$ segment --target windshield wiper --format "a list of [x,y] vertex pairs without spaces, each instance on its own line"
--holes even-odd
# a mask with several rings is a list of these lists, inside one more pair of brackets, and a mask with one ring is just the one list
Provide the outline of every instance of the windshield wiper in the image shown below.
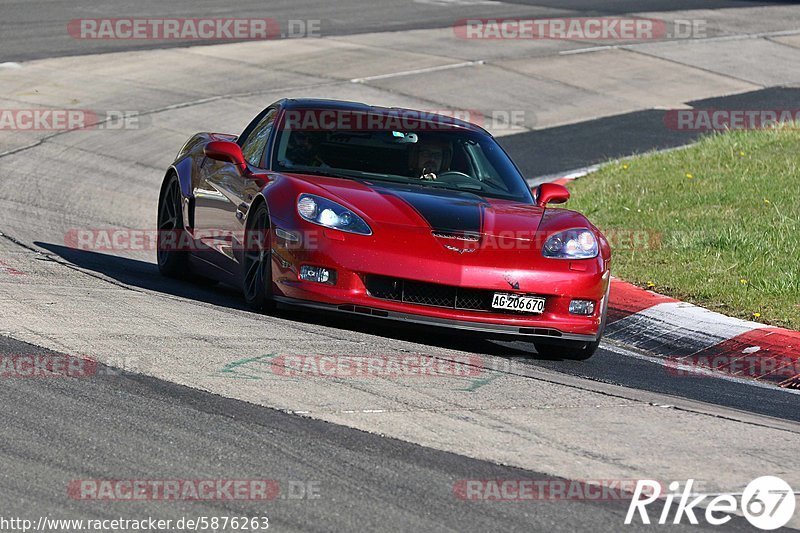
[[330,169],[326,169],[317,167],[311,167],[303,168],[299,167],[297,168],[287,168],[279,170],[279,172],[305,174],[350,179],[363,179],[356,176]]

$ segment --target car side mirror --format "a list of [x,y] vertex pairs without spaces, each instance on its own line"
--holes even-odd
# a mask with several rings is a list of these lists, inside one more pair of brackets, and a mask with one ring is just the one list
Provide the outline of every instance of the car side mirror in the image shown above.
[[537,205],[543,207],[550,203],[557,204],[566,202],[571,197],[568,189],[562,185],[551,183],[543,183],[534,189],[534,193]]
[[211,141],[204,146],[204,153],[208,158],[220,161],[232,163],[238,167],[242,173],[246,172],[248,167],[241,149],[237,143],[226,141]]

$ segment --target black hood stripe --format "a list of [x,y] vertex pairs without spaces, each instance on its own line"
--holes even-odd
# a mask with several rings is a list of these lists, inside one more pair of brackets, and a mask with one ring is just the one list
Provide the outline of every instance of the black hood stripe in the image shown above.
[[482,228],[483,210],[485,202],[481,198],[469,193],[434,191],[419,192],[407,189],[376,187],[379,192],[397,197],[408,204],[424,218],[434,231],[451,232],[480,233]]

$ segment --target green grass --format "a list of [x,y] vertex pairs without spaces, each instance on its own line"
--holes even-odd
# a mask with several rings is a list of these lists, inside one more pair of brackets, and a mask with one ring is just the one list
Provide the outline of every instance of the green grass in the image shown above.
[[615,276],[641,286],[730,315],[800,330],[800,130],[783,128],[773,130],[739,131],[707,136],[689,148],[663,153],[647,154],[608,164],[596,172],[572,183],[569,207],[585,213],[596,225],[609,234],[613,253],[612,272]]

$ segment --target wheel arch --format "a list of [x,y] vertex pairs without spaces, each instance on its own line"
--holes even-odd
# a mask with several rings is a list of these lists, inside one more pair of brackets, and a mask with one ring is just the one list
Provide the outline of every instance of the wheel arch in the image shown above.
[[[246,233],[250,226],[251,222],[251,214],[255,212],[263,204],[267,210],[267,220],[268,226],[271,230],[273,224],[272,223],[269,205],[266,199],[262,193],[260,193],[255,196],[247,210],[247,213],[243,221],[243,245],[246,246],[247,235]],[[243,261],[244,248],[235,252],[236,254],[236,259],[241,265]]]
[[[165,191],[170,181],[173,176],[178,176],[178,174],[174,167],[175,166],[170,166],[166,172],[162,180],[159,191],[158,203],[159,213],[161,208],[164,198]],[[158,220],[156,224],[158,225]]]
[[190,205],[187,207],[182,200],[182,204],[181,214],[185,228],[193,228],[193,216],[192,187],[191,172],[192,166],[190,157],[186,157],[170,166],[165,173],[160,190],[159,197],[159,206],[163,199],[164,191],[171,177],[173,176],[177,177],[181,193],[182,199],[190,199]]
[[248,228],[250,223],[250,219],[251,213],[255,212],[258,207],[263,204],[267,210],[268,216],[268,223],[270,228],[272,227],[272,223],[270,209],[269,205],[265,197],[262,193],[258,193],[255,197],[251,203],[247,211],[247,215],[244,221],[244,227]]

